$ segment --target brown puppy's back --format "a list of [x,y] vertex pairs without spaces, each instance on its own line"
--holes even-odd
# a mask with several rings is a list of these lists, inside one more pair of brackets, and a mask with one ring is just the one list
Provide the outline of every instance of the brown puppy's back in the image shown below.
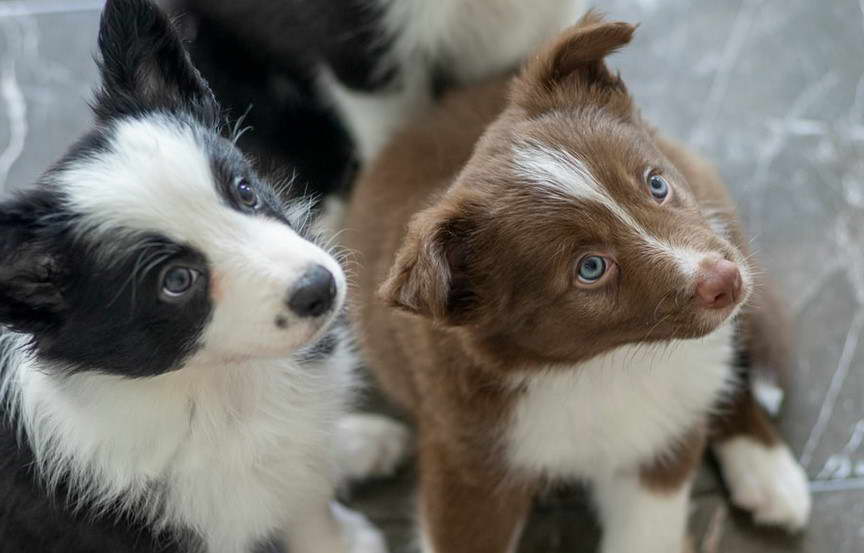
[[[345,225],[344,241],[347,248],[356,254],[356,262],[362,266],[352,291],[358,308],[355,312],[361,340],[370,344],[363,350],[372,355],[367,360],[385,391],[405,407],[415,409],[420,398],[414,391],[421,388],[428,397],[428,386],[448,379],[438,379],[434,373],[449,370],[439,357],[441,352],[459,352],[458,336],[440,329],[434,329],[428,320],[395,312],[376,292],[389,273],[396,252],[402,244],[409,220],[418,212],[431,204],[434,198],[446,189],[469,158],[478,139],[504,107],[508,81],[500,80],[455,91],[449,94],[433,112],[422,117],[398,134],[355,185]],[[413,344],[410,351],[403,349],[402,344]]]

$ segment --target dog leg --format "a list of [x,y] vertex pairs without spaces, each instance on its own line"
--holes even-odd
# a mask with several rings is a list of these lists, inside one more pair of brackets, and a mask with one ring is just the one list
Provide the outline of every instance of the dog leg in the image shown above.
[[421,450],[420,515],[422,553],[510,553],[516,551],[523,526],[532,504],[533,492],[530,488],[496,478],[500,471],[463,459],[457,459],[444,449],[428,445]]
[[329,504],[317,509],[310,510],[308,516],[294,525],[286,535],[286,542],[291,553],[387,553],[386,541],[380,531],[371,524],[365,516],[334,501]]
[[411,433],[405,425],[387,417],[369,414],[351,414],[340,419],[337,424],[337,435],[335,444],[338,449],[337,456],[341,471],[340,478],[355,480],[370,478],[391,476],[410,452],[410,443]]
[[603,529],[603,535],[600,551],[604,553],[676,553],[685,551],[688,508],[691,483],[690,478],[673,489],[657,490],[645,486],[638,474],[618,474],[594,483],[595,500],[598,506]]
[[723,406],[724,416],[716,418],[712,448],[718,460],[733,503],[740,508],[752,512],[754,521],[760,524],[780,526],[792,531],[801,529],[808,522],[811,506],[811,500],[806,473],[777,433],[767,415],[755,401],[749,389],[743,387],[728,405]]
[[689,498],[693,477],[703,456],[705,444],[705,433],[700,429],[691,432],[671,450],[658,455],[657,459],[635,471],[617,471],[593,481],[596,501],[603,526],[602,553],[678,553],[688,551],[687,526]]
[[[758,289],[751,308],[742,316],[737,366],[741,386],[719,406],[718,413],[712,421],[712,448],[718,460],[733,503],[740,508],[752,512],[755,523],[780,526],[793,531],[802,528],[808,522],[811,506],[807,476],[779,435],[764,408],[768,403],[766,393],[761,394],[762,403],[757,401],[761,383],[767,375],[780,387],[786,385],[792,364],[791,357],[790,333],[782,306],[769,286],[764,285]],[[779,392],[775,407],[779,407],[782,390],[777,388]]]

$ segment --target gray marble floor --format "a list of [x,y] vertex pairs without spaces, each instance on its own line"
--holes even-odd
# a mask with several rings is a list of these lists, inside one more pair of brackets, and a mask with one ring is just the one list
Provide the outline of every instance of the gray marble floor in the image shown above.
[[[695,549],[701,553],[794,552],[863,553],[864,541],[864,344],[858,344],[864,330],[864,0],[595,0],[615,17],[642,22],[635,44],[614,59],[648,117],[668,133],[687,140],[715,161],[733,188],[765,265],[778,281],[796,321],[797,375],[781,421],[785,432],[811,477],[814,496],[814,518],[805,535],[795,538],[753,528],[744,517],[729,508],[709,466],[697,488],[693,517]],[[0,0],[0,189],[30,183],[90,120],[85,103],[96,73],[91,59],[95,38],[98,0]],[[581,496],[576,492],[544,500],[527,532],[523,551],[563,552],[590,551],[598,532]],[[363,486],[353,492],[352,500],[388,530],[396,551],[411,550],[411,470],[406,470],[398,479]]]

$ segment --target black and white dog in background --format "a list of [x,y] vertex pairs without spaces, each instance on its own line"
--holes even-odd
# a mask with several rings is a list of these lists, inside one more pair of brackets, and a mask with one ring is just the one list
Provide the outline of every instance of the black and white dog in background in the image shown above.
[[158,0],[177,16],[195,62],[212,86],[218,100],[235,118],[245,114],[243,124],[252,128],[237,144],[269,165],[291,167],[300,185],[293,189],[322,196],[343,190],[350,182],[355,164],[371,159],[406,119],[429,108],[439,91],[447,87],[471,82],[515,69],[536,47],[579,18],[585,6],[581,0],[268,0]]
[[346,287],[340,264],[307,234],[308,204],[284,207],[272,186],[260,179],[229,138],[223,138],[219,106],[190,62],[167,17],[146,0],[109,0],[103,14],[99,39],[103,85],[95,101],[96,125],[33,187],[0,204],[0,530],[0,553],[94,553],[158,552],[245,553],[288,550],[292,553],[379,553],[385,550],[381,536],[363,517],[331,502],[334,488],[343,474],[359,477],[391,470],[405,450],[406,432],[394,422],[370,416],[345,416],[354,360],[339,318]]

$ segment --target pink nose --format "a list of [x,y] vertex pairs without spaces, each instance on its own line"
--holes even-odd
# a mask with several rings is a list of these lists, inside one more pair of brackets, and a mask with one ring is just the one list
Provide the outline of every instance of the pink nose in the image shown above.
[[696,289],[696,300],[703,307],[711,309],[721,309],[736,303],[740,297],[742,288],[742,281],[740,272],[736,264],[724,259],[708,258],[701,261],[699,265],[699,274]]

